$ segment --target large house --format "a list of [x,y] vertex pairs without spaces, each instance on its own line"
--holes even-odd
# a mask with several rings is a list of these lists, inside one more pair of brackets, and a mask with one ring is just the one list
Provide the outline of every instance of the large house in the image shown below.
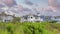
[[6,12],[2,12],[1,14],[0,12],[0,23],[1,21],[4,22],[11,22],[13,20],[13,16],[5,13]]
[[[31,14],[25,15],[19,18],[21,19],[20,22],[35,22],[48,21],[52,20],[55,21],[59,21],[60,23],[60,16],[47,16],[41,15],[38,13],[36,14]],[[1,12],[3,13],[0,13],[0,22],[12,22],[14,18],[14,15],[6,14],[5,12]]]
[[52,20],[60,22],[60,16],[54,16],[53,15]]
[[28,15],[22,16],[21,18],[21,22],[27,22],[25,21],[30,22],[37,22],[44,21],[42,20],[44,19],[40,18],[40,14],[34,15],[36,14],[30,14]]
[[29,14],[21,17],[21,22],[27,22],[25,21],[30,22],[36,22],[47,21],[60,21],[60,16],[55,16],[57,17],[53,16],[46,16],[38,14],[34,15],[36,14]]

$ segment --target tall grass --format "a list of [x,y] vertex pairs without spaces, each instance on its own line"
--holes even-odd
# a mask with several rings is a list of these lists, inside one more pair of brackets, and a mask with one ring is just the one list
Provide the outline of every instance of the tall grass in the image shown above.
[[0,23],[0,34],[60,34],[60,24],[56,23],[52,23],[44,22],[39,22],[41,23],[37,22],[33,23],[29,22],[25,22],[23,23]]

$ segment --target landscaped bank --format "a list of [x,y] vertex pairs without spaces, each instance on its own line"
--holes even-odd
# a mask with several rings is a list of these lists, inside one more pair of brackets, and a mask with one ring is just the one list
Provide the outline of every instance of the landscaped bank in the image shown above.
[[33,23],[29,22],[26,22],[22,23],[0,23],[0,34],[60,34],[60,24],[56,23],[50,23],[46,22],[38,23],[40,22]]

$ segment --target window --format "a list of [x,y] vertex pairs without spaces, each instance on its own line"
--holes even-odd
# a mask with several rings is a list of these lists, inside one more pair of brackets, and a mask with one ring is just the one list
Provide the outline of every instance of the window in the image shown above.
[[27,17],[24,17],[24,19],[27,19]]
[[31,18],[33,18],[32,16]]

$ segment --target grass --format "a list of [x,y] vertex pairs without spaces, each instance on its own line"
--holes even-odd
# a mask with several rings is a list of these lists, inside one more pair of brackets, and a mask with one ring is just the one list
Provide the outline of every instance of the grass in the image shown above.
[[58,23],[53,23],[43,22],[41,23],[37,22],[33,23],[29,22],[26,22],[22,23],[0,23],[0,34],[60,34],[60,24]]

